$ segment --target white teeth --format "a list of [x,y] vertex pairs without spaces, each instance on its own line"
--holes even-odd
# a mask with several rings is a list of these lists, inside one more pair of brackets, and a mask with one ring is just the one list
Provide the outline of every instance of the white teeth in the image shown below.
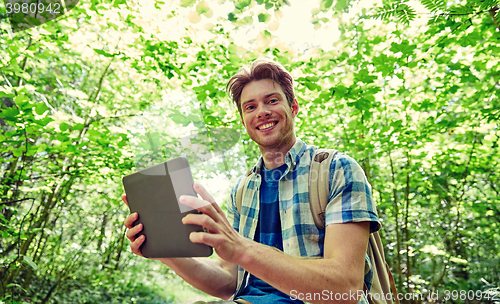
[[275,125],[274,121],[273,123],[269,123],[261,126],[260,125],[259,130],[264,130],[269,128]]

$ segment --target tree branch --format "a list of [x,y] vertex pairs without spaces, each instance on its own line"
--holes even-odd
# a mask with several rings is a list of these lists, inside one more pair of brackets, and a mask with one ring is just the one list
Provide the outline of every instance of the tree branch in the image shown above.
[[23,201],[33,199],[31,200],[35,200],[35,198],[26,198],[22,199],[16,200],[6,202],[0,203],[0,207],[2,205],[14,203]]
[[[26,54],[23,60],[22,66],[21,68],[23,72],[25,71],[28,57]],[[17,87],[21,86],[22,84],[22,77],[20,76],[19,75],[17,83]],[[26,49],[27,52],[30,47],[31,47],[32,43],[32,38],[30,35],[28,45]]]
[[496,15],[499,9],[497,6],[495,6],[488,11],[490,15],[492,20],[496,27],[499,31],[500,33],[500,24],[496,17]]

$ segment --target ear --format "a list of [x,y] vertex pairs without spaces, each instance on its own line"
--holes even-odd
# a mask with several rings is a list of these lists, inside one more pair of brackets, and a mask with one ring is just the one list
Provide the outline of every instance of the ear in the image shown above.
[[298,114],[299,110],[299,106],[298,101],[297,99],[294,99],[292,103],[291,107],[293,118],[295,118]]
[[242,117],[242,115],[240,112],[240,120],[243,126],[246,128],[245,123]]

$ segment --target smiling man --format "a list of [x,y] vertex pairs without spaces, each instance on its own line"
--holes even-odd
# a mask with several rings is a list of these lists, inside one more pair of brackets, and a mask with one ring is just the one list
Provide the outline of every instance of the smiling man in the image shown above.
[[[363,286],[370,286],[373,274],[366,253],[369,233],[378,230],[380,226],[368,183],[360,166],[351,158],[342,153],[336,153],[330,168],[329,199],[325,214],[325,230],[320,230],[315,226],[309,203],[307,179],[315,147],[308,145],[295,136],[294,120],[299,111],[299,105],[294,93],[292,76],[280,64],[267,60],[257,60],[247,69],[242,69],[229,80],[227,88],[240,113],[241,121],[251,138],[259,147],[261,156],[245,178],[240,178],[232,189],[229,201],[227,218],[209,193],[200,184],[195,184],[195,189],[201,198],[182,196],[180,202],[199,210],[201,214],[189,214],[182,220],[186,224],[196,224],[205,227],[207,232],[191,233],[191,241],[212,246],[219,256],[218,260],[202,258],[160,259],[191,285],[211,295],[239,303],[301,303],[305,301],[315,303],[368,303],[363,291]],[[138,215],[134,213],[126,219],[125,224],[129,229],[126,236],[132,241],[131,248],[135,254],[141,255],[139,248],[144,241],[144,236],[136,238],[137,233],[142,230],[142,225],[132,226]],[[237,207],[236,193],[240,183],[244,183],[240,208]]]
[[[279,154],[283,155],[293,146],[296,141],[294,129],[293,120],[298,113],[299,107],[296,98],[289,104],[285,95],[280,85],[272,79],[260,79],[249,83],[244,87],[240,94],[241,105],[237,102],[241,116],[241,120],[251,139],[256,142],[264,158],[264,162],[267,169],[272,169],[281,163],[275,163],[275,154]],[[234,82],[229,83],[234,85],[239,78],[235,78]]]

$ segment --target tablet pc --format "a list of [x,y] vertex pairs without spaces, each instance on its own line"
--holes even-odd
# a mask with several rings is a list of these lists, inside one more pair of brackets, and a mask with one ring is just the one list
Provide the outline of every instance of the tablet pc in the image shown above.
[[212,248],[204,244],[192,243],[189,239],[190,233],[194,231],[203,231],[202,227],[195,225],[184,225],[181,220],[189,213],[200,213],[187,206],[179,203],[178,200],[181,195],[187,195],[198,196],[193,188],[193,180],[188,161],[185,157],[179,157],[123,177],[122,181],[131,213],[136,212],[140,215],[134,226],[143,223],[143,230],[138,236],[142,234],[146,236],[145,242],[140,247],[141,252],[145,257],[152,258],[197,257],[206,257],[212,255]]

